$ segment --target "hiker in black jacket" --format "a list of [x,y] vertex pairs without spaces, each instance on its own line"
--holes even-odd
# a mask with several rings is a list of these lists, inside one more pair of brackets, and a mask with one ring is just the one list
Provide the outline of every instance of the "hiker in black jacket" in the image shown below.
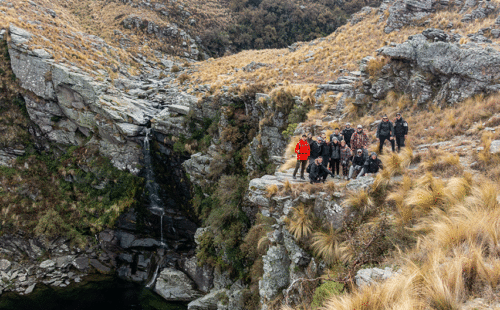
[[338,179],[339,177],[340,179],[340,150],[341,144],[337,139],[336,137],[333,137],[333,141],[330,144],[330,169],[334,175],[335,173]]
[[367,159],[364,155],[363,151],[362,149],[358,149],[356,154],[353,158],[351,167],[350,168],[349,173],[348,180],[351,179],[354,172],[354,171],[358,171],[360,172],[359,175],[360,175],[365,163]]
[[309,161],[309,165],[313,164],[314,160],[320,156],[321,154],[321,148],[320,141],[321,137],[317,137],[317,139],[315,142],[311,137],[312,142],[310,144],[309,142],[310,148],[310,154]]
[[382,154],[383,148],[383,147],[385,140],[389,140],[391,144],[392,149],[393,153],[395,151],[394,134],[394,128],[392,122],[390,122],[387,116],[388,115],[384,115],[381,122],[378,127],[376,135],[377,139],[380,141],[379,146],[379,154]]
[[323,166],[327,167],[329,162],[330,156],[330,147],[326,140],[326,135],[323,135],[321,138],[321,143],[320,145],[321,149],[321,153],[320,154],[323,159],[322,163],[323,165]]
[[405,147],[405,140],[407,136],[408,132],[408,123],[402,118],[401,113],[398,112],[396,115],[396,119],[394,123],[394,126],[395,136],[398,152],[400,152],[401,148],[401,147]]
[[383,166],[381,160],[377,158],[377,154],[374,152],[372,152],[370,157],[365,163],[364,167],[360,173],[359,175],[362,176],[366,173],[367,174],[374,174],[378,173],[379,169],[382,170]]
[[333,140],[333,138],[336,138],[339,142],[343,140],[343,138],[340,132],[339,133],[339,128],[335,128],[334,131],[335,132],[330,135],[330,144]]
[[333,173],[330,172],[322,163],[323,160],[322,157],[318,157],[314,162],[311,167],[309,175],[311,185],[313,183],[325,182],[326,179],[329,174],[333,177]]
[[348,147],[351,147],[350,143],[351,139],[351,137],[354,133],[355,132],[354,128],[351,128],[351,124],[348,122],[347,124],[346,122],[346,127],[342,130],[340,134],[342,135],[343,139],[346,143]]

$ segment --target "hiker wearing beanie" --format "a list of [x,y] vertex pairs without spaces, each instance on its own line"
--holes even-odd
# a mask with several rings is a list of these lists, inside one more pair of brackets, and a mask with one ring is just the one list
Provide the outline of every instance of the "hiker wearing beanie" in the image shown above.
[[310,147],[307,141],[306,136],[307,135],[302,135],[302,139],[298,142],[295,148],[295,152],[297,155],[297,161],[295,169],[293,175],[293,179],[296,179],[296,175],[299,168],[301,165],[301,171],[300,176],[301,180],[305,180],[304,176],[304,172],[307,164],[307,160],[310,154]]
[[389,140],[391,144],[392,150],[394,153],[395,149],[394,132],[394,128],[392,122],[390,122],[387,116],[388,115],[384,115],[382,119],[382,121],[378,126],[377,132],[376,133],[376,137],[379,141],[379,154],[382,154],[384,142],[387,140]]
[[382,171],[383,167],[381,160],[377,158],[377,154],[374,152],[372,152],[369,159],[366,162],[362,171],[361,173],[360,171],[360,176],[362,176],[366,173],[367,174],[375,174],[379,172],[379,168]]
[[362,149],[358,149],[352,161],[352,164],[349,170],[348,180],[349,179],[351,179],[355,171],[359,172],[358,175],[361,176],[361,173],[365,164],[366,160],[365,156],[363,155],[363,151]]
[[400,153],[401,147],[405,147],[405,142],[408,132],[408,123],[402,118],[401,113],[397,112],[396,117],[394,124],[395,137],[398,153],[399,151]]
[[351,138],[355,131],[354,128],[352,128],[350,123],[346,123],[345,127],[341,132],[340,134],[342,135],[344,141],[346,141],[347,146],[350,147],[351,147]]

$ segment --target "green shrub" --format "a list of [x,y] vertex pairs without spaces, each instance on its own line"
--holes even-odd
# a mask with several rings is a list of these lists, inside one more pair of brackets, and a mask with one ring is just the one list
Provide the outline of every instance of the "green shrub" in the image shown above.
[[333,281],[328,281],[317,287],[314,293],[313,300],[312,304],[311,305],[313,309],[317,309],[317,308],[321,307],[326,300],[334,295],[338,295],[342,293],[344,288],[344,284]]

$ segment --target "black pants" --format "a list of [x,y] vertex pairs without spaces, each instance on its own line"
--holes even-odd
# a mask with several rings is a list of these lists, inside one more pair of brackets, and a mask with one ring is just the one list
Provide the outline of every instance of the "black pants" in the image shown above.
[[333,174],[339,175],[340,173],[340,159],[330,159],[330,167]]
[[296,166],[294,171],[293,176],[296,176],[298,170],[301,165],[301,175],[302,179],[304,176],[304,172],[307,165],[308,160],[297,160]]
[[323,160],[322,165],[325,167],[327,167],[329,162],[329,157],[327,156],[322,156]]
[[395,137],[398,150],[398,152],[400,151],[401,147],[405,147],[405,136],[403,135],[401,136],[397,136]]
[[379,154],[382,154],[383,147],[385,140],[389,140],[391,144],[392,150],[394,153],[395,149],[395,144],[394,139],[392,140],[390,140],[390,136],[380,136],[379,139],[380,139],[379,150]]
[[320,172],[316,179],[313,179],[309,174],[310,182],[311,183],[317,183],[324,182],[326,179],[328,175],[328,174],[324,172]]

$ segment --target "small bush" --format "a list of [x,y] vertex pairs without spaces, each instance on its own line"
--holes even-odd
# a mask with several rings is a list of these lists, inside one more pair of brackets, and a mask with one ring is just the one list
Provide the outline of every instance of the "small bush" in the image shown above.
[[182,74],[177,78],[179,82],[182,85],[183,84],[190,79],[189,75],[185,73]]
[[180,67],[176,65],[174,65],[173,67],[172,65],[171,71],[172,73],[176,73],[180,71]]
[[269,199],[270,198],[277,194],[278,193],[278,189],[277,185],[271,185],[266,188],[266,195]]
[[313,309],[315,309],[321,307],[325,301],[334,295],[339,295],[343,292],[344,288],[344,284],[333,281],[327,281],[321,285],[315,290],[312,304],[311,305]]
[[370,77],[375,78],[380,77],[382,70],[383,67],[389,62],[389,58],[385,57],[381,57],[373,59],[372,59],[368,62],[367,66],[367,70],[370,76]]

